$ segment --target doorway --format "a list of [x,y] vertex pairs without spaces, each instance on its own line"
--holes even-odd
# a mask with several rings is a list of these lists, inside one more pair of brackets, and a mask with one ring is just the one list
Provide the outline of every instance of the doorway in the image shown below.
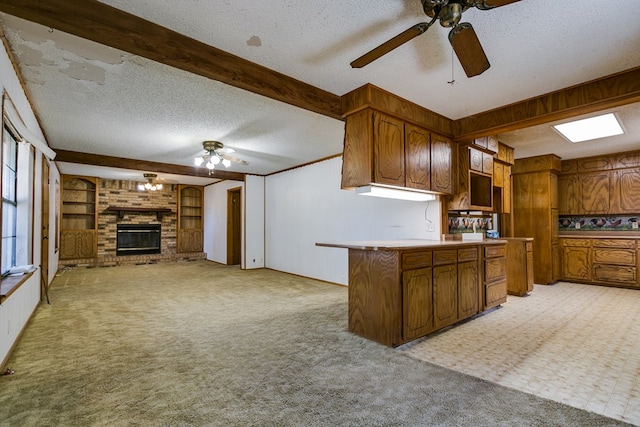
[[241,214],[242,210],[241,199],[241,187],[239,187],[227,190],[227,265],[237,265],[241,264],[241,243],[242,227]]
[[49,164],[46,159],[43,158],[42,162],[41,191],[41,225],[42,229],[41,236],[41,260],[40,265],[42,278],[41,281],[42,284],[41,295],[47,295],[49,284],[48,274],[49,264],[49,209],[50,192],[49,175]]

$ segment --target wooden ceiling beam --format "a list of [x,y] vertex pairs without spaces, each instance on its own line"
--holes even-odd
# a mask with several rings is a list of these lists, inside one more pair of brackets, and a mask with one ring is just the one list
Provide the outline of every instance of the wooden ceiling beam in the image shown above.
[[573,117],[633,103],[640,102],[640,67],[638,67],[602,78],[560,90],[460,119],[455,121],[453,126],[455,140],[460,141],[484,136],[493,135]]
[[68,33],[137,55],[267,97],[327,116],[341,120],[341,97],[221,50],[121,10],[95,0],[0,0],[0,11]]
[[116,168],[181,175],[240,181],[244,181],[245,177],[244,173],[233,172],[215,169],[209,175],[209,170],[205,168],[192,167],[148,161],[124,158],[71,151],[53,149],[56,153],[56,162],[64,162]]

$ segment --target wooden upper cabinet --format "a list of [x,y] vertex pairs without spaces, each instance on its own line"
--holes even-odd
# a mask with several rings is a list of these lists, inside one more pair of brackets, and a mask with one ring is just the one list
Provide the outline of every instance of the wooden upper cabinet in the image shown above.
[[493,135],[487,137],[487,147],[486,145],[487,150],[493,153],[498,153],[499,149],[499,144],[497,136]]
[[619,213],[640,213],[640,171],[635,168],[633,169],[626,169],[617,171],[614,176],[615,178],[615,184],[613,187],[611,205]]
[[469,147],[469,168],[474,171],[483,172],[483,155],[484,153],[479,150]]
[[493,156],[490,155],[486,153],[482,153],[482,172],[486,174],[490,174],[490,176],[493,172]]
[[611,186],[610,173],[606,171],[601,172],[580,174],[581,191],[582,213],[589,214],[606,214],[610,213],[610,202]]
[[431,137],[430,132],[422,128],[407,123],[405,126],[405,155],[406,187],[423,190],[431,190]]
[[560,215],[575,215],[580,213],[580,190],[579,186],[580,184],[578,175],[560,175],[558,178],[558,207]]
[[376,112],[374,115],[374,181],[378,183],[405,187],[405,157],[404,134],[404,121]]
[[363,109],[346,117],[342,172],[342,188],[353,188],[377,183],[446,194],[453,194],[453,142],[449,139],[432,133],[426,129],[386,114],[370,109]]
[[454,147],[452,140],[432,132],[431,137],[431,191],[437,192],[450,195],[454,193],[453,157]]
[[493,162],[493,186],[502,188],[504,184],[503,185],[504,171],[504,166],[502,163],[498,162]]

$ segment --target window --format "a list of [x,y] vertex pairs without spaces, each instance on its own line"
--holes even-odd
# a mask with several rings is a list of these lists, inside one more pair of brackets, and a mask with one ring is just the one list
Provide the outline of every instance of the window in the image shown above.
[[2,246],[1,275],[6,274],[10,269],[16,265],[17,219],[17,163],[18,143],[15,137],[5,125],[2,143],[3,147],[2,154]]

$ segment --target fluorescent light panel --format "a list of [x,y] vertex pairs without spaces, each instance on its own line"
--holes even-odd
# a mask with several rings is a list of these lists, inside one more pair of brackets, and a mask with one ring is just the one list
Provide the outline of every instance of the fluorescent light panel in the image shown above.
[[415,201],[431,201],[436,199],[434,194],[420,192],[379,186],[370,186],[357,187],[355,190],[355,194],[362,195],[379,197]]
[[552,126],[557,131],[572,143],[582,142],[595,139],[623,134],[624,132],[614,113],[610,113],[603,115]]

